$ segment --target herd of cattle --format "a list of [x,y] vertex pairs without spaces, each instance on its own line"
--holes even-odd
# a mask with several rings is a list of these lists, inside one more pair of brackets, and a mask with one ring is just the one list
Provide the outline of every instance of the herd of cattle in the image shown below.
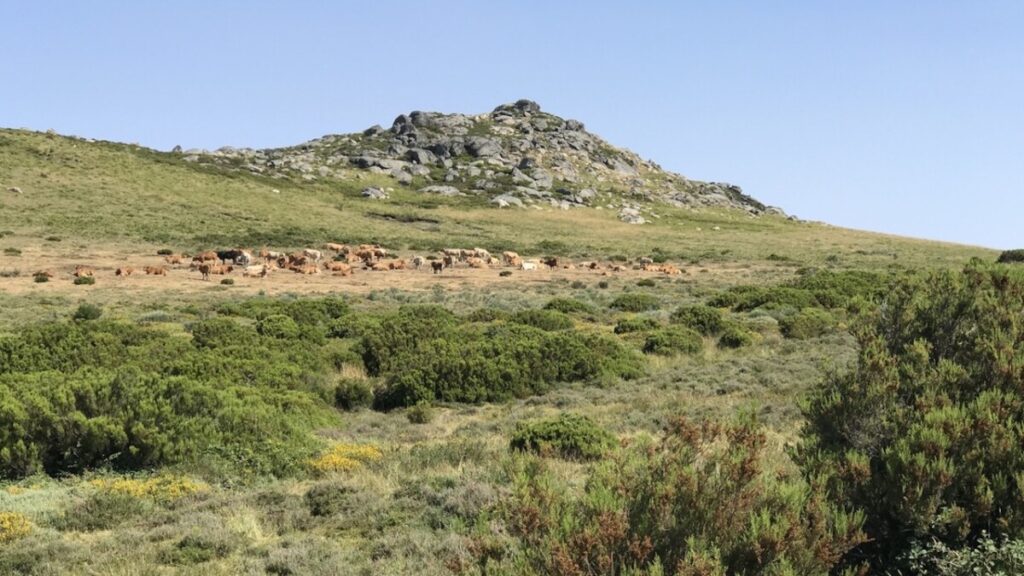
[[[125,277],[141,271],[147,275],[167,276],[169,269],[186,267],[200,274],[203,280],[209,280],[212,275],[225,275],[241,270],[243,276],[265,278],[273,272],[283,270],[306,275],[330,273],[336,276],[350,276],[358,267],[368,271],[419,270],[425,266],[434,274],[441,274],[446,269],[462,265],[472,268],[511,267],[526,271],[542,269],[590,269],[606,274],[627,271],[627,267],[620,263],[603,264],[595,261],[574,263],[555,257],[525,259],[515,252],[506,251],[497,256],[482,248],[448,248],[428,257],[414,256],[405,259],[399,258],[380,245],[372,244],[351,245],[336,243],[327,243],[320,249],[309,248],[289,253],[263,249],[254,251],[238,248],[227,250],[207,250],[194,255],[178,254],[163,254],[165,265],[147,265],[137,270],[132,267],[120,267],[115,270],[116,276]],[[657,264],[647,257],[637,260],[637,268],[644,271],[675,275],[683,272],[672,264]],[[73,277],[95,276],[96,268],[80,265],[75,268]],[[50,272],[38,272],[43,275],[52,276]]]

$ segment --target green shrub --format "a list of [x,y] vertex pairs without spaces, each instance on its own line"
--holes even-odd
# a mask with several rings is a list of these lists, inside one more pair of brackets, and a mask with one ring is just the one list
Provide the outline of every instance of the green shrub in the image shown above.
[[543,455],[559,457],[572,460],[592,460],[600,458],[613,448],[616,442],[615,437],[585,416],[566,413],[555,418],[518,424],[511,438],[510,445],[513,450],[530,451]]
[[159,559],[162,564],[185,566],[204,563],[214,559],[223,558],[230,554],[235,546],[230,540],[227,532],[202,533],[190,534],[183,537],[170,547],[160,551]]
[[666,355],[689,354],[698,354],[703,348],[703,339],[699,333],[689,328],[681,327],[670,327],[653,332],[647,336],[643,346],[643,352],[649,354]]
[[36,283],[45,283],[49,281],[49,276],[42,274],[38,273],[33,275],[33,281]]
[[408,409],[406,413],[407,420],[413,424],[427,424],[433,421],[435,414],[432,406],[429,402],[421,401]]
[[614,328],[614,334],[624,334],[636,332],[641,332],[658,328],[660,324],[655,318],[644,316],[634,316],[618,320]]
[[725,324],[725,317],[719,309],[703,305],[694,305],[692,306],[682,306],[676,309],[670,316],[670,321],[675,324],[679,324],[697,331],[701,334],[709,336],[720,332],[723,328]]
[[223,278],[225,279],[221,279],[220,284],[223,285],[234,285],[235,281],[231,278]]
[[719,347],[735,349],[751,345],[753,342],[753,335],[749,330],[742,326],[734,323],[728,323],[721,332],[718,342]]
[[158,249],[156,253],[157,255],[164,256],[173,254],[175,252],[171,249],[167,248],[162,248],[164,249]]
[[370,383],[366,380],[354,379],[343,379],[338,384],[335,391],[335,405],[338,407],[348,411],[371,407],[373,403],[373,389]]
[[997,260],[998,263],[1011,263],[1024,262],[1024,249],[1013,249],[1004,251],[1001,253]]
[[1005,537],[999,540],[995,539],[984,533],[975,545],[958,549],[952,549],[940,541],[930,541],[920,545],[915,543],[909,552],[903,555],[898,563],[905,566],[908,574],[924,574],[936,576],[1001,576],[1015,574],[1024,574],[1024,540],[1011,540]]
[[544,305],[544,310],[553,310],[567,314],[578,313],[591,314],[596,312],[595,308],[589,304],[573,298],[554,298]]
[[765,433],[748,417],[738,422],[693,424],[683,419],[673,420],[660,443],[642,438],[631,447],[607,455],[581,487],[567,485],[562,476],[552,473],[547,462],[536,458],[521,458],[514,462],[512,494],[501,511],[510,534],[519,540],[524,565],[515,573],[677,575],[773,574],[828,575],[837,559],[864,541],[861,516],[828,503],[821,485],[804,483],[797,475],[779,473]]
[[10,247],[4,249],[4,254],[7,256],[19,256],[23,253],[20,249]]
[[95,281],[95,277],[89,276],[83,276],[74,278],[73,283],[75,285],[94,285],[96,280]]
[[75,321],[89,321],[98,319],[102,314],[102,309],[98,306],[87,303],[83,303],[78,306],[72,317]]
[[275,314],[263,318],[258,321],[256,325],[256,330],[261,336],[279,339],[295,339],[299,337],[300,333],[299,325],[289,316],[282,314]]
[[503,270],[499,272],[499,276],[502,277],[509,277],[513,275],[512,271],[508,270]]
[[16,269],[5,269],[0,271],[0,278],[16,278],[20,276],[20,271]]
[[795,458],[807,477],[823,479],[836,505],[866,512],[865,528],[871,540],[846,558],[850,565],[867,560],[876,568],[910,570],[902,565],[918,543],[937,541],[952,550],[963,550],[981,541],[988,530],[996,539],[1024,537],[1024,500],[1019,479],[1024,477],[1024,460],[1018,447],[1024,443],[1024,382],[1019,362],[1024,355],[1024,325],[1019,321],[1024,307],[1024,271],[1002,266],[974,263],[959,273],[944,271],[901,280],[892,287],[881,308],[865,315],[853,328],[861,349],[855,369],[830,376],[816,387],[804,410],[807,420]]
[[780,331],[786,338],[805,339],[819,337],[832,331],[836,324],[834,317],[826,311],[819,308],[807,308],[794,315],[784,317],[779,320]]
[[588,286],[587,285],[586,283],[578,280],[574,280],[569,286],[573,289],[579,290],[584,289]]
[[641,293],[626,293],[619,296],[612,301],[609,307],[616,310],[631,312],[640,312],[656,310],[660,308],[661,304],[658,298],[652,295]]
[[555,310],[543,309],[532,309],[518,312],[511,315],[509,321],[516,323],[535,327],[547,331],[554,331],[571,329],[574,325],[572,318],[561,312]]
[[98,491],[74,502],[53,522],[58,529],[69,531],[88,532],[102,530],[108,530],[115,527],[128,520],[138,517],[152,510],[152,505],[146,501],[128,493],[108,491]]
[[351,507],[354,489],[346,484],[338,481],[324,481],[316,484],[306,492],[304,499],[311,515],[315,517],[323,517],[332,516],[345,511]]
[[606,289],[610,286],[609,285],[608,281],[602,280],[598,282],[598,288],[601,289]]
[[644,278],[637,281],[636,284],[639,287],[655,287],[657,282],[652,278]]
[[507,320],[512,316],[508,311],[493,308],[480,308],[473,311],[465,317],[469,322],[490,322]]

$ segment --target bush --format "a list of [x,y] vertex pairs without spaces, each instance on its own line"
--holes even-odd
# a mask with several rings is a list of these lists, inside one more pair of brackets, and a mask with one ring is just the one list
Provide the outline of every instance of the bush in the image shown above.
[[261,336],[278,339],[297,339],[300,334],[300,329],[298,324],[289,316],[282,314],[274,314],[261,319],[257,322],[256,329]]
[[88,303],[84,303],[79,305],[75,312],[73,314],[72,318],[77,321],[89,321],[98,319],[102,314],[102,309],[98,306]]
[[673,327],[659,330],[649,334],[643,345],[643,352],[649,354],[666,355],[689,354],[698,354],[703,348],[703,339],[699,333],[689,328],[681,327]]
[[1001,253],[997,260],[998,263],[1013,263],[1024,262],[1024,249],[1013,249],[1004,251]]
[[349,411],[365,408],[372,406],[374,396],[372,387],[368,381],[357,379],[343,379],[337,386],[335,393],[335,405],[340,408]]
[[510,316],[509,321],[516,323],[535,327],[547,331],[552,331],[565,330],[573,328],[574,324],[572,319],[564,313],[559,311],[546,309],[538,310],[537,309],[520,311]]
[[433,408],[430,403],[421,401],[407,410],[406,415],[409,422],[413,424],[427,424],[433,421],[435,416]]
[[74,278],[73,283],[75,285],[95,285],[95,277],[89,276],[82,276]]
[[0,278],[16,278],[20,276],[20,271],[17,269],[5,269],[0,271]]
[[609,286],[609,282],[604,280],[602,280],[597,283],[599,289],[607,289]]
[[503,270],[499,272],[499,276],[502,277],[508,277],[512,276],[512,271],[508,270]]
[[160,552],[159,559],[162,564],[185,566],[199,564],[228,556],[235,546],[233,542],[229,540],[228,533],[224,532],[210,532],[205,533],[190,534],[183,537],[170,548],[166,548]]
[[644,278],[636,282],[637,287],[655,287],[657,282],[652,278]]
[[126,521],[140,516],[152,509],[152,504],[129,493],[99,490],[72,504],[55,523],[60,530],[70,531],[87,532],[112,529]]
[[861,346],[856,368],[848,372],[831,375],[816,387],[805,408],[807,422],[795,458],[807,477],[824,480],[837,506],[864,510],[866,517],[865,529],[871,539],[847,558],[848,565],[868,560],[874,568],[899,568],[919,542],[936,541],[953,550],[963,550],[983,540],[986,531],[996,531],[994,538],[1020,539],[1024,532],[1024,500],[1018,478],[1024,477],[1024,461],[1018,448],[1024,443],[1024,378],[1019,363],[1024,354],[1024,328],[1019,319],[1024,306],[1024,271],[974,263],[960,273],[938,272],[902,280],[894,285],[881,308],[862,317],[852,329]]
[[222,278],[220,282],[221,285],[234,285],[235,281],[231,278]]
[[614,329],[614,334],[624,334],[636,332],[641,332],[655,329],[659,327],[659,322],[654,318],[646,316],[634,316],[618,320]]
[[941,576],[989,576],[1019,574],[1024,574],[1024,541],[1006,539],[996,540],[984,533],[975,545],[959,549],[952,549],[938,541],[932,541],[922,545],[915,544],[910,551],[901,558],[899,563],[907,567],[908,573]]
[[753,336],[751,332],[745,328],[737,324],[729,323],[722,331],[718,341],[719,347],[735,349],[751,345],[753,342]]
[[518,424],[511,438],[510,445],[513,450],[529,451],[548,456],[555,456],[572,460],[593,460],[603,457],[616,443],[615,437],[585,416],[565,413],[556,418]]
[[574,280],[569,286],[573,289],[578,289],[576,290],[584,289],[588,286],[587,285],[586,283],[578,280]]
[[15,512],[0,512],[0,545],[6,544],[25,537],[29,535],[32,531],[32,525],[28,518],[23,514]]
[[173,254],[175,252],[171,249],[167,248],[162,248],[164,249],[158,249],[156,253],[157,255],[164,256]]
[[33,281],[36,283],[45,283],[49,281],[49,276],[45,274],[39,273],[33,274]]
[[19,256],[23,253],[20,249],[10,247],[4,249],[4,254],[7,256]]
[[683,419],[673,420],[661,442],[641,439],[634,446],[611,454],[607,462],[599,463],[583,488],[570,487],[541,460],[522,458],[513,463],[513,494],[502,511],[511,535],[519,539],[525,566],[516,573],[557,574],[715,575],[734,574],[776,574],[827,575],[838,558],[865,540],[860,528],[863,519],[828,503],[822,487],[777,471],[765,434],[750,417],[728,424],[709,422],[693,424]]
[[544,305],[544,310],[553,310],[567,314],[576,313],[591,314],[596,312],[595,308],[589,304],[572,298],[554,298]]
[[507,320],[512,316],[508,311],[493,308],[480,308],[473,311],[465,317],[469,322],[490,322]]
[[650,311],[659,309],[661,305],[659,299],[651,295],[642,293],[627,293],[619,296],[612,301],[609,307],[616,310],[631,312],[639,312]]
[[336,481],[325,481],[314,485],[305,494],[304,499],[311,515],[315,517],[323,517],[332,516],[347,510],[351,505],[352,495],[356,492],[353,488],[342,482]]
[[708,336],[715,334],[721,331],[725,324],[724,314],[718,309],[703,305],[695,305],[691,306],[683,306],[676,309],[670,316],[670,321],[675,324],[679,324],[697,331],[701,334]]
[[832,331],[836,323],[832,315],[826,311],[819,308],[808,308],[794,315],[784,317],[779,320],[780,331],[786,338],[805,339],[819,337]]

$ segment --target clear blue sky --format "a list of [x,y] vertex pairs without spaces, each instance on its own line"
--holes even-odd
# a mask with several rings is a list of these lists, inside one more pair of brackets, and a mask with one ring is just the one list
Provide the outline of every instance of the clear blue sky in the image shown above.
[[845,226],[1004,248],[1024,245],[1024,1],[701,2],[410,1],[311,2],[111,1],[67,2],[0,0],[0,124],[144,144],[155,148],[290,145],[324,134],[359,130],[413,109],[484,113],[500,103],[527,97],[553,113],[582,120],[593,131],[691,178],[734,182],[756,197],[799,216]]

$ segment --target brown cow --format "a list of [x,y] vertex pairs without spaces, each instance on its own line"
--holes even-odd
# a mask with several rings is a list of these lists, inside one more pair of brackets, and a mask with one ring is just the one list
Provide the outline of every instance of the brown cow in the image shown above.
[[74,272],[73,271],[73,276],[78,277],[92,277],[96,271],[93,268],[80,265],[77,265]]
[[520,256],[516,252],[510,251],[504,251],[502,254],[502,259],[504,264],[512,266],[518,266],[521,262]]
[[200,253],[193,257],[191,261],[201,263],[211,261],[218,261],[218,256],[216,252],[211,250],[209,250]]
[[186,257],[181,254],[172,254],[164,256],[164,259],[167,264],[174,265],[180,265],[186,263]]
[[130,267],[120,267],[116,269],[115,274],[117,276],[130,276],[134,271],[134,269]]
[[442,262],[444,267],[449,268],[454,267],[455,257],[447,254],[443,256]]
[[209,280],[210,275],[211,273],[212,265],[204,262],[204,263],[199,264],[198,269],[202,276],[202,280]]
[[324,249],[333,251],[337,253],[341,253],[347,249],[346,245],[338,243],[329,242],[324,244]]
[[438,274],[442,272],[445,266],[443,262],[439,261],[431,261],[431,267],[433,274]]
[[546,257],[541,259],[541,262],[549,268],[553,269],[558,267],[558,259],[555,257]]
[[406,262],[400,259],[392,260],[385,262],[389,270],[397,270],[406,269]]
[[472,268],[485,268],[486,265],[483,259],[478,257],[466,257],[466,263]]
[[336,275],[348,276],[352,274],[353,270],[352,266],[344,262],[338,261],[331,262],[324,263],[324,269],[337,273]]
[[166,267],[162,266],[145,266],[143,269],[147,275],[156,275],[165,276],[167,275],[167,271]]

